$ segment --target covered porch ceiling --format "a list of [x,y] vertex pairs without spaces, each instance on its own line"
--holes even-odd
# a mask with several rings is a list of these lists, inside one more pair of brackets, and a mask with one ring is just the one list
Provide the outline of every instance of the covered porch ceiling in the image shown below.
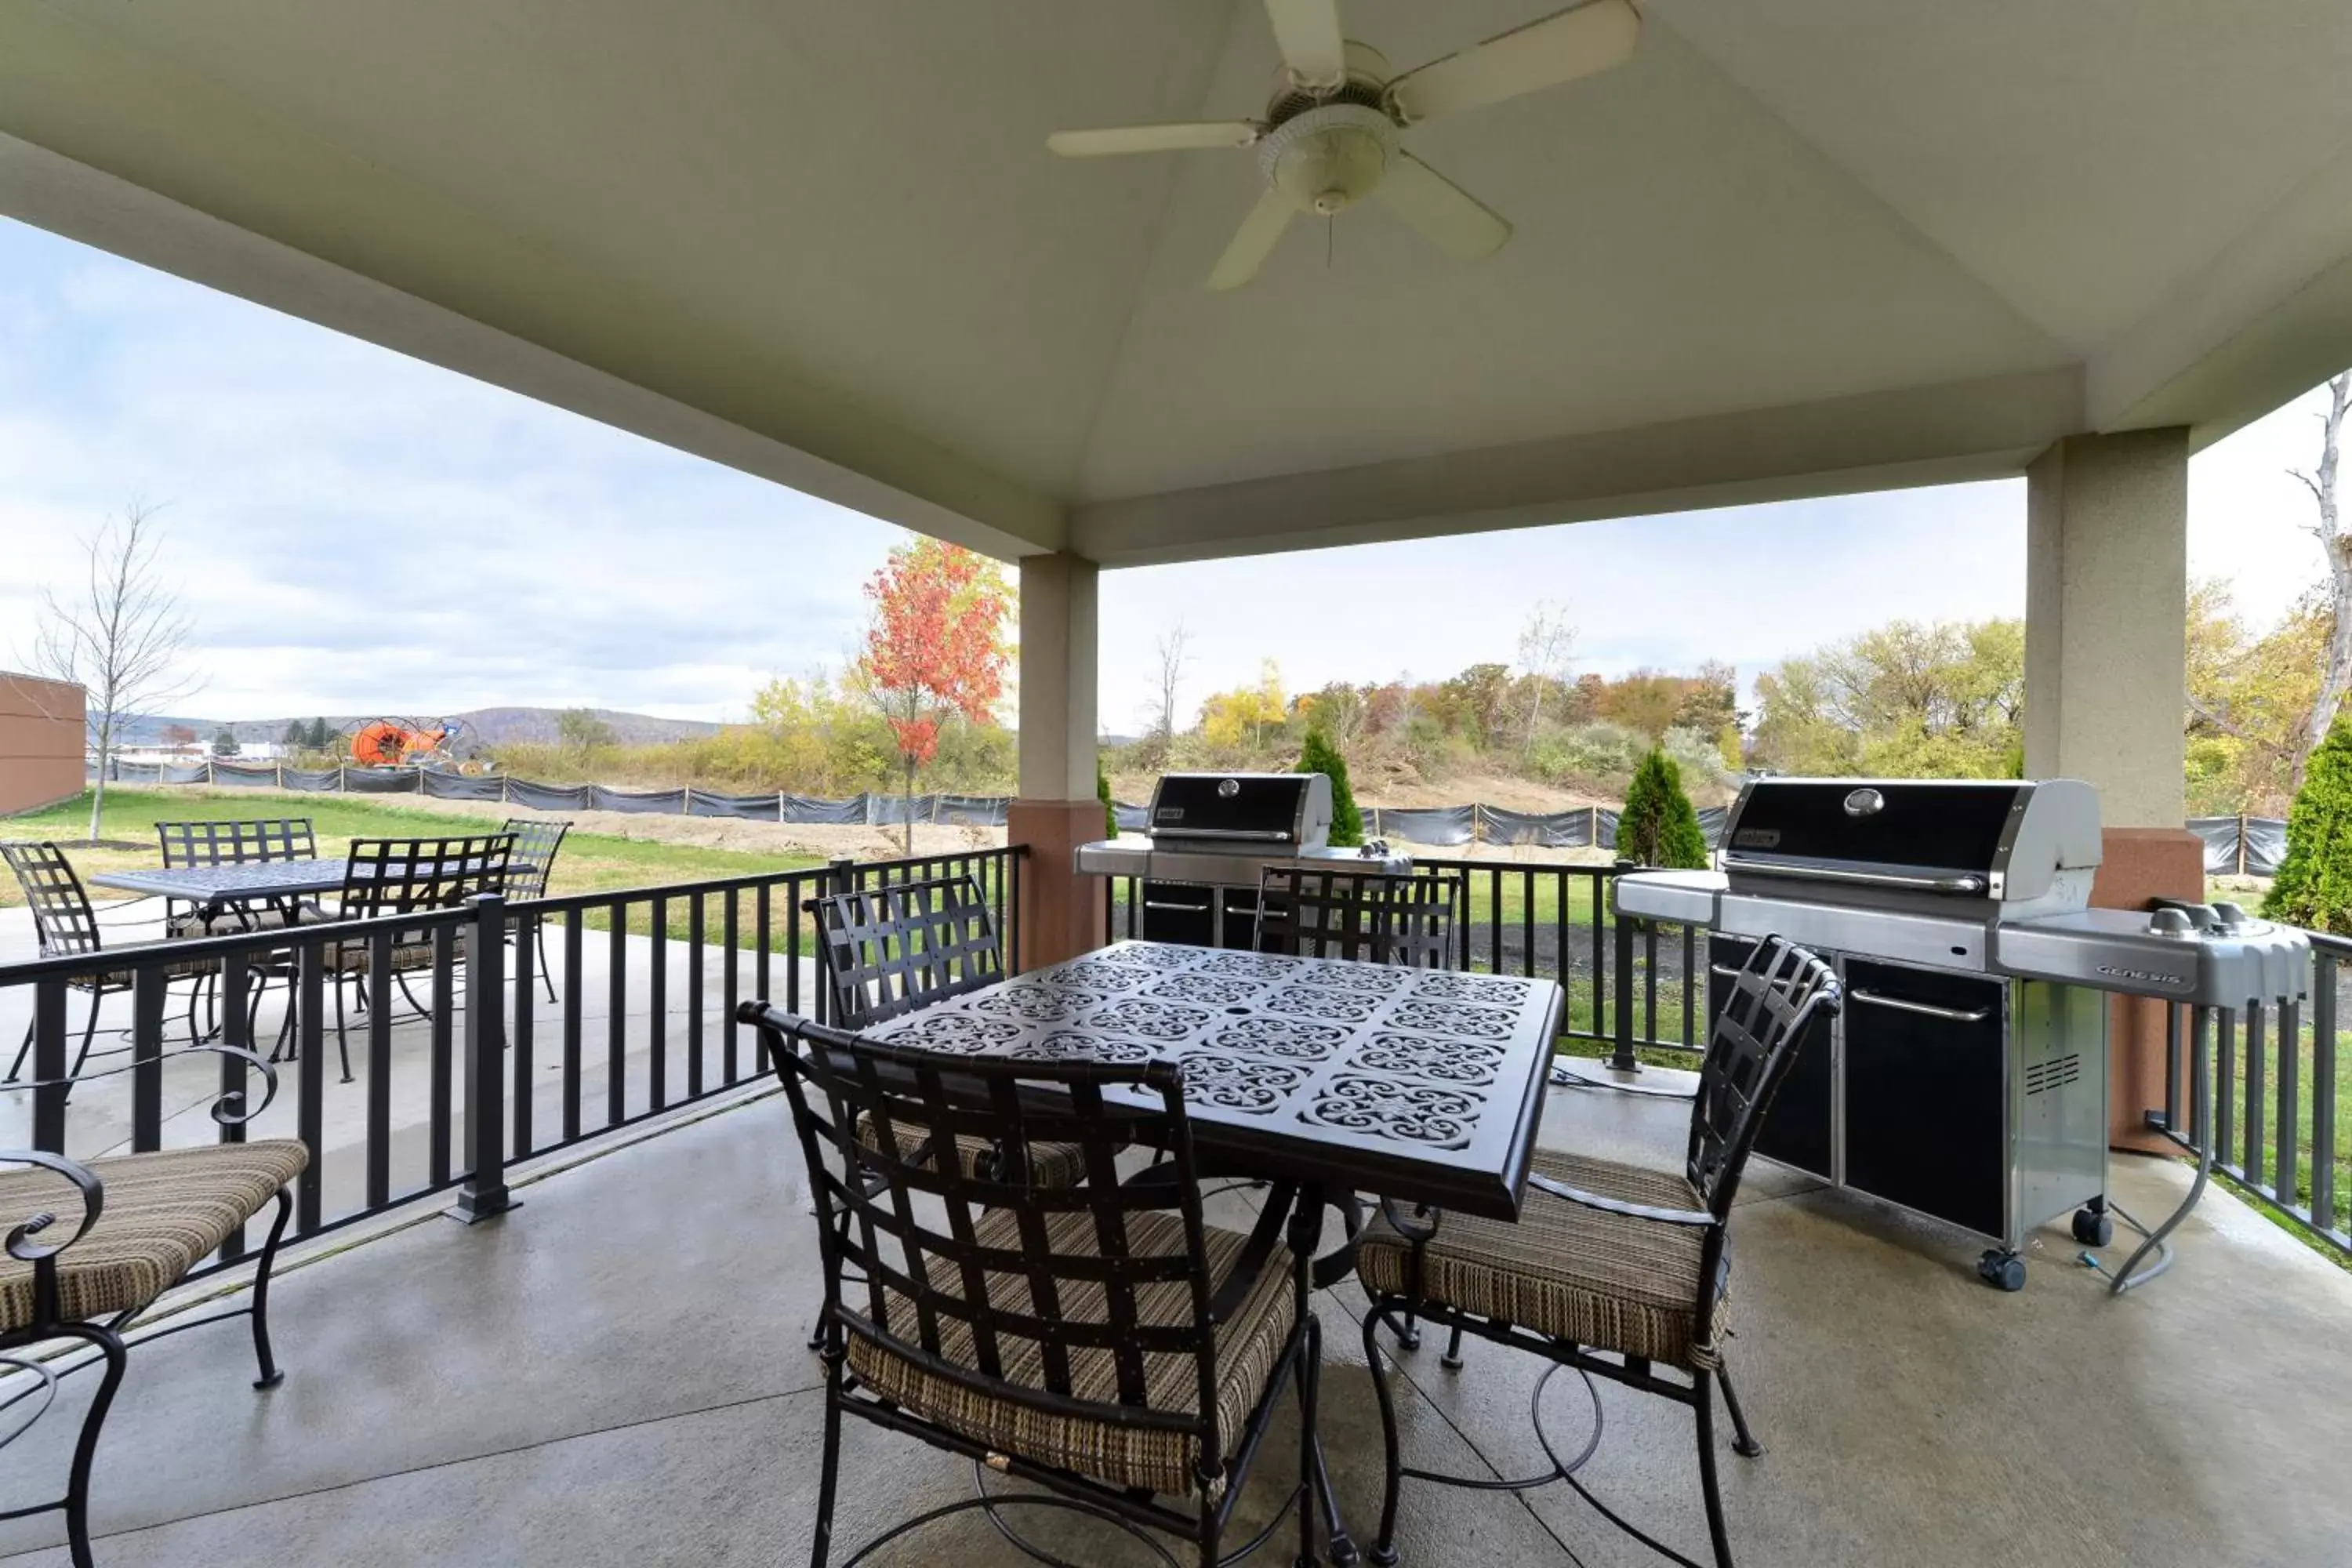
[[[1407,143],[1517,227],[1489,260],[1453,261],[1374,205],[1292,229],[1255,283],[1215,294],[1202,281],[1260,190],[1255,157],[1239,151],[1064,161],[1045,148],[1055,128],[1258,114],[1277,58],[1260,0],[992,0],[988,5],[594,0],[0,0],[0,212],[919,529],[1007,556],[1066,549],[1110,564],[1177,560],[2007,474],[2057,436],[2179,424],[2210,441],[2352,359],[2352,13],[2328,0],[1648,0],[1636,56],[1619,70],[1412,129]],[[1557,0],[1340,0],[1347,31],[1408,68],[1558,9]]]

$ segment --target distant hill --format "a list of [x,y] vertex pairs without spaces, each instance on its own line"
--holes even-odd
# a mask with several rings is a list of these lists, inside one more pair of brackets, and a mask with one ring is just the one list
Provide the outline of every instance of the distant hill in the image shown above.
[[[323,714],[329,728],[339,732],[377,717],[400,717],[416,720],[455,718],[466,726],[465,741],[477,747],[522,742],[554,742],[558,738],[558,716],[566,710],[534,707],[493,707],[445,714],[383,710],[362,714]],[[206,743],[225,723],[240,742],[278,742],[295,715],[269,719],[225,721],[210,718],[157,716],[131,721],[124,726],[123,743],[134,745],[160,744],[163,731],[176,724],[193,731]],[[670,719],[619,710],[597,709],[594,715],[611,728],[617,741],[628,744],[654,743],[709,735],[721,727],[712,722]],[[301,715],[299,721],[308,725],[313,715]]]

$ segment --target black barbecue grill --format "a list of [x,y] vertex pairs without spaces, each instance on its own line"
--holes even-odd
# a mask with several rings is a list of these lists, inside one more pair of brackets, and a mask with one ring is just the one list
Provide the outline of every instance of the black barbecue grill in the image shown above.
[[1838,1184],[1966,1227],[1995,1242],[1979,1261],[1985,1279],[2011,1289],[2023,1283],[2020,1252],[2032,1230],[2072,1211],[2077,1238],[2103,1246],[2111,1235],[2105,1192],[2108,993],[2224,1007],[2298,996],[2308,987],[2309,947],[2302,933],[2251,920],[2229,905],[2132,912],[2087,907],[2102,845],[2096,795],[2080,781],[1884,781],[1762,779],[1749,783],[1726,819],[1720,872],[1635,872],[1616,882],[1619,913],[1708,927],[1713,974],[1735,973],[1753,941],[1773,933],[1822,953],[1840,968],[1847,1003],[1836,1021],[1815,1026],[1759,1138],[1758,1151]]
[[1154,790],[1143,839],[1126,837],[1080,846],[1075,858],[1079,873],[1140,878],[1140,934],[1145,940],[1244,949],[1256,946],[1260,875],[1273,867],[1349,868],[1409,873],[1412,861],[1376,844],[1359,848],[1334,848],[1328,844],[1332,811],[1329,778],[1320,773],[1179,773],[1163,774]]

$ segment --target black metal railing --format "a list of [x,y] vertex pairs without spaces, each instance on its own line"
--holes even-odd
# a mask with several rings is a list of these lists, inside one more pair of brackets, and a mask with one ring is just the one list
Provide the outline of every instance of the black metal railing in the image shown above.
[[2251,1001],[2243,1009],[2167,1006],[2165,1104],[2147,1112],[2147,1122],[2200,1160],[2200,1174],[2208,1167],[2308,1235],[2342,1252],[2352,1253],[2352,1226],[2347,1224],[2347,1183],[2352,1183],[2352,1129],[2341,1120],[2342,1074],[2352,1063],[2339,1037],[2343,984],[2352,973],[2352,940],[2308,932],[2313,945],[2313,981],[2305,997]]
[[[1618,1062],[1632,1063],[1639,1051],[1703,1052],[1707,975],[1700,928],[1616,918],[1611,884],[1633,864],[1580,865],[1416,857],[1414,868],[1462,878],[1466,905],[1456,932],[1456,963],[1465,970],[1557,981],[1566,994],[1559,1039],[1608,1046]],[[1140,879],[1133,877],[1102,878],[1107,927],[1114,940],[1142,936]]]
[[[896,860],[829,866],[514,902],[488,894],[457,908],[125,946],[104,952],[0,965],[0,1013],[19,1031],[31,999],[27,1081],[53,1087],[0,1091],[0,1147],[29,1147],[80,1160],[211,1142],[297,1136],[312,1156],[297,1186],[291,1237],[315,1235],[453,1188],[457,1214],[472,1218],[505,1209],[509,1167],[635,1126],[768,1076],[759,1031],[736,1020],[737,1002],[759,997],[824,1019],[832,1012],[806,904],[820,894],[943,875],[971,874],[999,921],[1009,968],[1018,964],[1023,846]],[[223,1127],[207,1113],[215,1100],[258,1077],[241,1057],[166,1055],[206,1013],[218,1040],[277,1061],[280,1092],[251,1121]],[[90,1067],[126,1069],[65,1086],[86,1030],[95,1031]],[[208,974],[205,1008],[166,1006],[169,987],[196,984],[191,967]],[[237,1237],[199,1274],[243,1255]]]

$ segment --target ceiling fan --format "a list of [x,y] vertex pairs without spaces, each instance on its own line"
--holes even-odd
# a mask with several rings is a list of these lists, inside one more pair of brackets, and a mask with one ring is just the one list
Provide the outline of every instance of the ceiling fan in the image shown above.
[[1399,132],[1438,115],[1481,106],[1608,69],[1632,57],[1642,24],[1631,0],[1589,0],[1393,78],[1378,50],[1342,37],[1336,0],[1265,0],[1283,64],[1261,119],[1058,131],[1047,139],[1053,152],[1071,157],[1256,146],[1265,189],[1207,279],[1212,289],[1237,289],[1256,275],[1296,214],[1329,217],[1370,195],[1448,254],[1467,261],[1493,254],[1510,237],[1511,225],[1402,148]]

